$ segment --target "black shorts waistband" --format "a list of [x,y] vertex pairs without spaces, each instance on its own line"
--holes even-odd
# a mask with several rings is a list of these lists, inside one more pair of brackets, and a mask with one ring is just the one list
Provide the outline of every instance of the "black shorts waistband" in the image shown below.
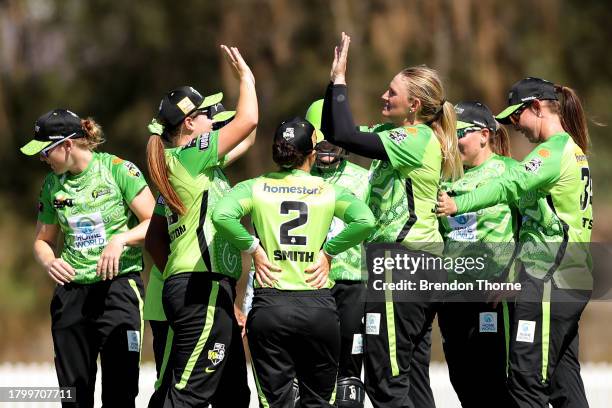
[[65,288],[76,287],[74,288],[81,287],[91,287],[104,285],[108,285],[119,280],[140,277],[140,271],[135,271],[131,272],[127,272],[119,275],[111,279],[104,280],[88,283],[70,282],[63,285]]
[[183,272],[171,276],[165,279],[165,281],[169,281],[177,279],[190,279],[195,278],[216,281],[223,282],[227,282],[234,286],[235,286],[237,280],[224,274],[212,272]]
[[281,290],[273,288],[254,288],[254,296],[274,296],[297,297],[332,297],[331,290],[329,289],[305,290]]

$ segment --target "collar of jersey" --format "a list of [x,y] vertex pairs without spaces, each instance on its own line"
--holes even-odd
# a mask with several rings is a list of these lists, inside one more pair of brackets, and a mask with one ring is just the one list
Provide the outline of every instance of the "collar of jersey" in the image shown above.
[[492,153],[490,157],[482,163],[479,165],[465,170],[465,173],[472,172],[482,168],[483,167],[492,160],[500,156],[495,153]]
[[84,176],[90,171],[98,157],[98,153],[96,152],[92,152],[92,157],[86,168],[81,172],[77,174],[73,174],[68,171],[63,175],[69,180],[73,180],[78,179]]

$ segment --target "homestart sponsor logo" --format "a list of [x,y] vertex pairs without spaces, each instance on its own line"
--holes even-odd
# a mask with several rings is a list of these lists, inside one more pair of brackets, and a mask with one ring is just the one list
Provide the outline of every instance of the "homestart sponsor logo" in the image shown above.
[[314,262],[314,252],[306,251],[296,251],[274,250],[274,260],[288,260],[298,262]]
[[311,194],[313,195],[322,193],[322,187],[313,187],[311,188],[307,186],[281,186],[267,185],[269,184],[264,182],[263,191],[268,193],[283,194]]

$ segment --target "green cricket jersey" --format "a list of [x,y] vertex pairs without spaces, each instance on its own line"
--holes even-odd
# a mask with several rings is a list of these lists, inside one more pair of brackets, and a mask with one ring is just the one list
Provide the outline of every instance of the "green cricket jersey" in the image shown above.
[[422,250],[438,255],[443,252],[442,237],[438,229],[438,221],[434,209],[436,204],[442,166],[442,155],[439,142],[431,128],[423,124],[413,126],[395,127],[389,123],[369,128],[361,126],[360,130],[378,134],[389,157],[389,161],[374,160],[371,165],[369,178],[370,186],[366,200],[376,219],[376,228],[367,241],[378,243],[399,243],[411,249]]
[[220,273],[238,279],[241,273],[241,256],[239,251],[226,240],[218,236],[211,220],[211,214],[216,204],[223,195],[230,190],[229,183],[221,168],[222,162],[218,158],[218,130],[198,136],[186,145],[166,150],[165,154],[169,177],[169,181],[187,209],[184,215],[174,214],[162,199],[158,199],[156,214],[166,215],[170,240],[170,252],[167,264],[163,274],[164,279],[175,274],[186,272],[211,272]]
[[[139,224],[137,217],[133,214],[128,205],[147,185],[142,173],[134,164],[107,153],[94,152],[88,167],[81,173],[74,175],[67,172],[61,175],[52,173],[47,176],[40,194],[38,221],[45,224],[59,224],[64,238],[61,258],[74,268],[76,275],[72,282],[86,284],[101,281],[96,274],[97,263],[104,249],[114,235],[128,230]],[[126,246],[120,258],[119,274],[143,270],[142,248]]]
[[[368,173],[365,169],[347,160],[342,160],[337,168],[320,168],[316,166],[312,168],[311,174],[322,178],[327,182],[333,185],[337,185],[345,188],[352,192],[359,199],[365,201],[368,185],[367,179]],[[362,243],[339,254],[333,259],[330,272],[330,279],[335,281],[340,280],[348,280],[357,281],[364,280],[368,277],[362,275]],[[334,217],[327,236],[328,241],[334,237],[347,226],[339,217]]]
[[[506,203],[498,203],[489,207],[451,217],[440,218],[440,223],[445,243],[445,255],[458,251],[460,256],[486,256],[486,267],[483,271],[474,269],[467,273],[470,279],[496,278],[511,266],[513,259],[519,216],[517,209]],[[461,196],[500,177],[519,162],[515,160],[504,156],[492,154],[486,161],[479,165],[466,170],[462,178],[452,183],[444,183],[444,189],[455,196]],[[470,245],[476,242],[493,244]]]
[[[300,170],[292,170],[270,173],[239,183],[220,201],[213,214],[213,220],[219,232],[228,240],[242,250],[248,250],[255,240],[242,225],[239,219],[250,213],[255,230],[270,261],[282,268],[274,287],[281,290],[315,290],[306,282],[307,276],[304,269],[316,262],[321,247],[330,255],[336,255],[358,244],[371,233],[374,222],[372,215],[365,204],[344,188],[328,184],[323,180]],[[347,227],[332,239],[325,242],[334,215],[347,222]],[[333,286],[333,281],[329,278],[324,287],[329,288]]]
[[456,198],[458,213],[464,213],[491,206],[501,202],[518,202],[518,206],[523,218],[519,236],[521,247],[520,259],[528,273],[537,278],[544,279],[553,278],[559,288],[592,289],[591,258],[588,249],[593,221],[592,208],[592,182],[587,157],[567,133],[563,132],[552,136],[546,141],[538,145],[523,161],[495,181]]

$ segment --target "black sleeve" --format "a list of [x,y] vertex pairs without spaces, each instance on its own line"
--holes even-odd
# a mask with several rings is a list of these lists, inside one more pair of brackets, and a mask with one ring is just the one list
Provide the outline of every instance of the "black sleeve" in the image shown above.
[[325,93],[321,124],[321,130],[329,142],[345,149],[350,152],[372,159],[389,160],[388,155],[378,134],[371,132],[362,132],[358,130],[353,120],[348,101],[347,90],[346,85],[334,85],[330,83]]

